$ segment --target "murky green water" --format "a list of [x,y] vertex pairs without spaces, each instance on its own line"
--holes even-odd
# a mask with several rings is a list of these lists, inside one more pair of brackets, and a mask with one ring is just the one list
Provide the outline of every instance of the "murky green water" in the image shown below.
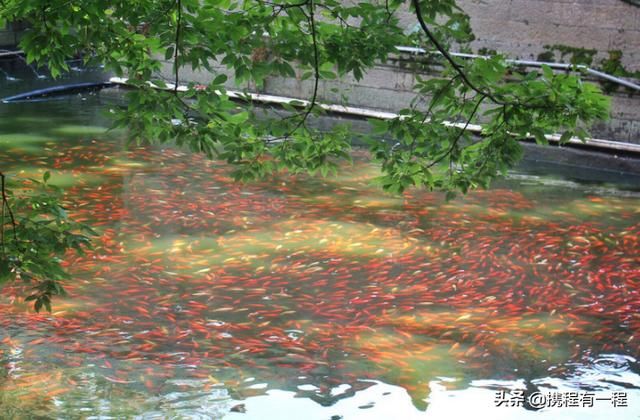
[[[68,256],[70,298],[55,301],[53,314],[33,314],[18,298],[20,289],[6,288],[0,298],[0,409],[2,418],[245,418],[249,419],[526,418],[636,418],[640,410],[640,263],[640,193],[600,184],[581,185],[562,178],[517,174],[493,188],[446,203],[441,195],[413,190],[401,197],[388,196],[369,184],[376,171],[362,153],[335,178],[282,177],[244,186],[231,182],[229,166],[168,147],[123,148],[123,132],[105,132],[108,123],[101,114],[115,103],[110,93],[36,103],[0,105],[0,166],[12,176],[34,176],[51,169],[51,182],[67,189],[69,213],[100,231],[93,253]],[[518,391],[545,395],[545,408],[496,406],[503,390],[516,401]],[[574,391],[577,407],[548,407],[560,392],[566,404],[572,401]],[[0,92],[17,89],[5,81]]]

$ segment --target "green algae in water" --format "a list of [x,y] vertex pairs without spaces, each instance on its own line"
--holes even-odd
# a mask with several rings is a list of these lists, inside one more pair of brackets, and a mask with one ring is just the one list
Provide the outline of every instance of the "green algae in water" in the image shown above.
[[[92,185],[97,186],[103,183],[105,179],[100,175],[82,172],[64,171],[48,171],[50,174],[50,179],[48,180],[48,184],[56,186],[65,189],[75,186],[82,185]],[[12,168],[12,172],[18,174],[17,181],[21,178],[31,178],[41,180],[45,170],[32,171],[19,167],[17,168]]]
[[80,125],[67,124],[56,127],[51,130],[51,133],[58,135],[78,137],[87,136],[99,136],[103,135],[108,132],[109,129],[107,127],[99,126],[88,126]]
[[11,133],[7,134],[0,134],[0,146],[5,147],[15,147],[19,148],[24,146],[29,147],[36,145],[42,145],[55,140],[54,138],[42,135],[36,134]]

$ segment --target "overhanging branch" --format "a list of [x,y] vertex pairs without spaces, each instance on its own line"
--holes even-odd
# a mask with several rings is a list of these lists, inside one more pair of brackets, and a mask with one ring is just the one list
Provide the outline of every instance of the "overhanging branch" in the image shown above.
[[2,203],[2,211],[1,232],[2,248],[4,252],[4,240],[5,212],[5,208],[7,210],[12,228],[14,239],[17,245],[18,241],[16,230],[17,224],[13,212],[10,206],[6,192],[6,178],[4,173],[0,172],[0,192]]

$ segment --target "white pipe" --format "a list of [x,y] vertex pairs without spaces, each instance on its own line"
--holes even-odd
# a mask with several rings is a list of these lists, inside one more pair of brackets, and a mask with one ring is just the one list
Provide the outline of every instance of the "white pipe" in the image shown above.
[[[588,67],[584,65],[576,65],[564,63],[546,62],[527,60],[506,59],[505,62],[522,66],[539,67],[546,65],[552,68],[566,70],[577,69],[581,69],[592,75],[621,85],[632,89],[640,91],[640,85],[632,82]],[[396,49],[401,52],[422,55],[430,53],[422,48],[401,46],[397,46]],[[474,59],[486,59],[490,58],[489,56],[473,54],[451,52],[449,54],[455,57]],[[441,53],[433,51],[432,54],[439,54]]]
[[[333,113],[351,116],[387,120],[398,118],[403,118],[399,114],[368,109],[332,104],[325,104],[319,103],[318,106],[327,111]],[[227,89],[226,94],[231,98],[243,100],[249,100],[269,104],[278,105],[289,104],[301,108],[307,106],[311,102],[295,98],[255,93],[244,93]],[[584,141],[576,137],[572,137],[567,143],[578,145],[589,146],[620,151],[636,153],[640,153],[640,144],[627,143],[601,139],[589,138]],[[444,121],[445,125],[459,128],[482,135],[483,126],[474,124],[458,123]],[[112,77],[109,82],[119,85],[129,86],[126,78]],[[560,143],[561,134],[549,134],[544,136],[549,142]],[[166,83],[166,88],[160,88],[150,83],[151,86],[158,89],[170,90],[174,90],[174,84]],[[181,92],[187,91],[188,87],[183,85],[179,85],[177,90]],[[528,138],[534,139],[533,135]]]
[[7,57],[21,55],[25,54],[22,52],[24,51],[19,50],[18,51],[0,50],[5,52],[0,52],[0,57]]

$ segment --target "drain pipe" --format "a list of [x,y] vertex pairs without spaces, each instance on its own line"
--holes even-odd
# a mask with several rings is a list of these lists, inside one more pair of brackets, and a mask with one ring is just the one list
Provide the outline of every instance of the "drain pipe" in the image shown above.
[[[579,69],[598,78],[604,79],[640,92],[640,85],[619,77],[614,76],[588,67],[584,65],[576,65],[564,63],[544,62],[529,60],[505,59],[507,63],[523,66],[532,67],[541,67],[544,65],[554,69],[567,70]],[[422,48],[402,46],[397,46],[396,49],[401,52],[418,55],[437,54],[441,54],[438,52],[430,52]],[[464,53],[451,52],[449,54],[455,57],[470,59],[486,59],[490,58],[489,56]]]
[[20,50],[13,51],[5,50],[0,50],[0,58],[4,57],[8,57],[24,55],[24,52]]

